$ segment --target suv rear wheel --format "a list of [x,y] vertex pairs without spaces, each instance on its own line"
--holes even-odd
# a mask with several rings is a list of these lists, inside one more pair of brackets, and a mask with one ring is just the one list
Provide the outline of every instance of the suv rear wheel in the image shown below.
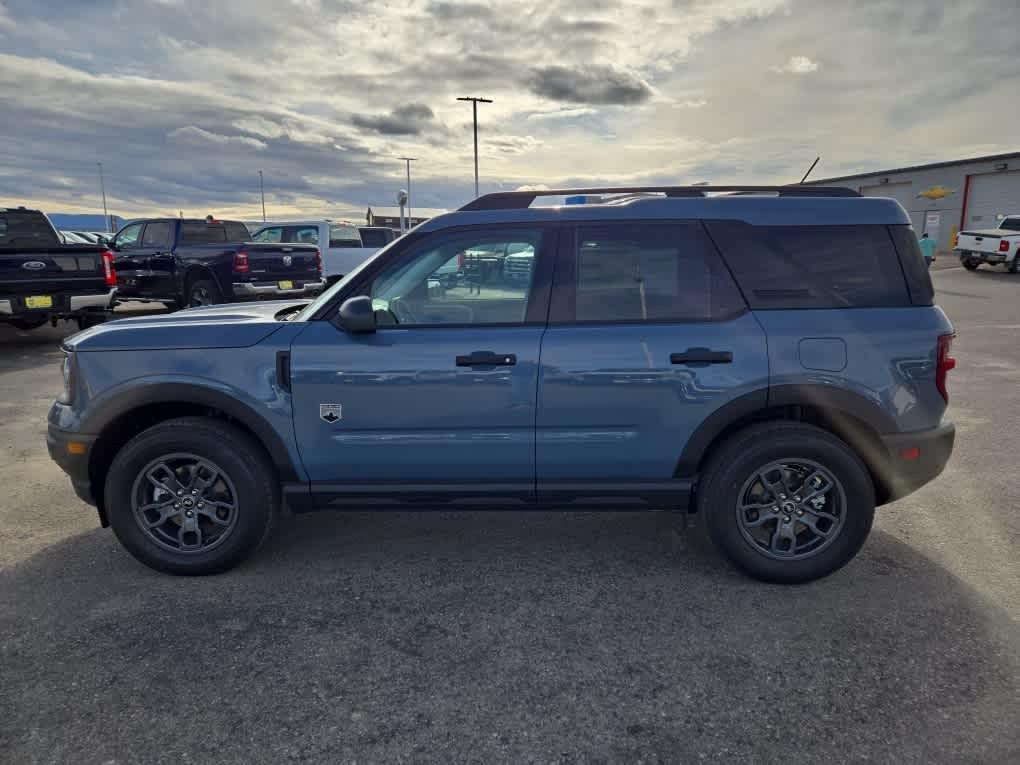
[[127,443],[116,456],[106,478],[105,499],[112,528],[123,545],[142,563],[166,573],[190,575],[214,574],[228,570],[252,554],[269,535],[279,511],[279,490],[273,468],[260,445],[244,432],[227,423],[203,417],[185,417],[164,422],[147,429]]
[[874,487],[868,471],[856,454],[843,441],[815,426],[793,422],[775,422],[751,426],[729,438],[712,457],[698,492],[698,506],[714,544],[735,564],[753,577],[769,582],[796,583],[821,578],[839,569],[856,555],[871,529],[875,506]]

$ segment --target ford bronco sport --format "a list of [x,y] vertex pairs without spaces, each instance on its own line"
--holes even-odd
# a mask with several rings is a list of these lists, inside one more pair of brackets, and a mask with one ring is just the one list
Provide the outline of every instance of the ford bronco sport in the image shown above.
[[[593,204],[533,204],[537,197],[587,193],[583,190],[496,193],[429,221],[389,245],[314,300],[197,308],[167,316],[124,319],[81,332],[65,341],[64,391],[49,413],[48,449],[83,498],[137,559],[166,573],[203,574],[225,571],[253,553],[284,511],[375,507],[609,509],[662,509],[699,514],[720,551],[750,575],[769,581],[800,582],[827,575],[851,560],[870,533],[875,507],[902,497],[940,474],[952,450],[955,428],[944,420],[953,327],[938,306],[907,215],[895,200],[861,197],[846,188],[794,187],[599,188]],[[441,280],[433,276],[469,252],[498,250],[531,258],[525,278],[496,271],[476,280]]]

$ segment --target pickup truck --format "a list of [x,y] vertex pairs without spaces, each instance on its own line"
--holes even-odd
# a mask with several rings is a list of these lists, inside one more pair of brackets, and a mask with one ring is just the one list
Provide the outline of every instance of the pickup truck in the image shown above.
[[1020,214],[1003,217],[997,228],[978,231],[963,231],[959,233],[954,251],[958,253],[962,264],[967,270],[975,270],[981,263],[994,264],[1005,264],[1010,273],[1016,273],[1020,267]]
[[120,229],[109,245],[115,254],[119,299],[161,302],[178,306],[199,306],[242,300],[312,296],[323,290],[322,263],[318,247],[313,244],[288,244],[254,243],[243,223],[223,220],[159,218],[131,222]]
[[104,319],[115,298],[116,278],[112,264],[113,255],[103,245],[65,244],[46,216],[41,211],[19,208],[0,208],[0,322],[11,324],[20,330],[31,330],[61,319],[75,319],[81,328]]
[[327,284],[331,284],[341,278],[378,251],[381,247],[366,247],[363,243],[359,227],[349,222],[327,219],[315,220],[274,222],[261,228],[253,235],[252,240],[259,243],[299,243],[314,244],[321,247]]

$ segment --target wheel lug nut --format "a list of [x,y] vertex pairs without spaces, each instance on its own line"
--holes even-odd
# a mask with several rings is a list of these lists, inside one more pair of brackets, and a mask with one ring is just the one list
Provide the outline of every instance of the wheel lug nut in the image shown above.
[[793,498],[795,502],[799,502],[801,501],[801,497],[797,496],[796,496]]
[[198,508],[202,508],[204,507],[204,503],[202,502],[198,502],[197,505]]
[[783,518],[783,522],[785,523],[789,523],[791,520],[790,516],[784,516]]
[[798,516],[802,516],[804,511],[802,510],[797,510],[796,513]]
[[198,491],[196,490],[192,490],[191,493],[193,495],[197,495],[198,493]]
[[176,509],[180,509],[181,505],[180,503],[174,503],[173,507]]
[[177,496],[181,496],[183,495],[183,491],[181,490],[179,490],[176,492]]

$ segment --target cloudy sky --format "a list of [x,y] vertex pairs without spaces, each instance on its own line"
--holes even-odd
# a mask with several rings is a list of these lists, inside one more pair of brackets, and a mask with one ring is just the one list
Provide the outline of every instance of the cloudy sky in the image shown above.
[[63,212],[100,210],[96,161],[103,161],[111,211],[126,216],[176,213],[260,217],[257,170],[263,168],[270,216],[362,214],[367,204],[388,205],[404,182],[401,155],[415,156],[412,193],[415,206],[451,208],[473,194],[470,107],[455,97],[480,94],[496,102],[479,108],[482,191],[532,184],[790,182],[821,154],[817,177],[1020,149],[1020,15],[1016,0],[936,2],[929,0],[433,0],[0,0],[0,79],[3,125],[0,135],[0,205],[23,203]]

